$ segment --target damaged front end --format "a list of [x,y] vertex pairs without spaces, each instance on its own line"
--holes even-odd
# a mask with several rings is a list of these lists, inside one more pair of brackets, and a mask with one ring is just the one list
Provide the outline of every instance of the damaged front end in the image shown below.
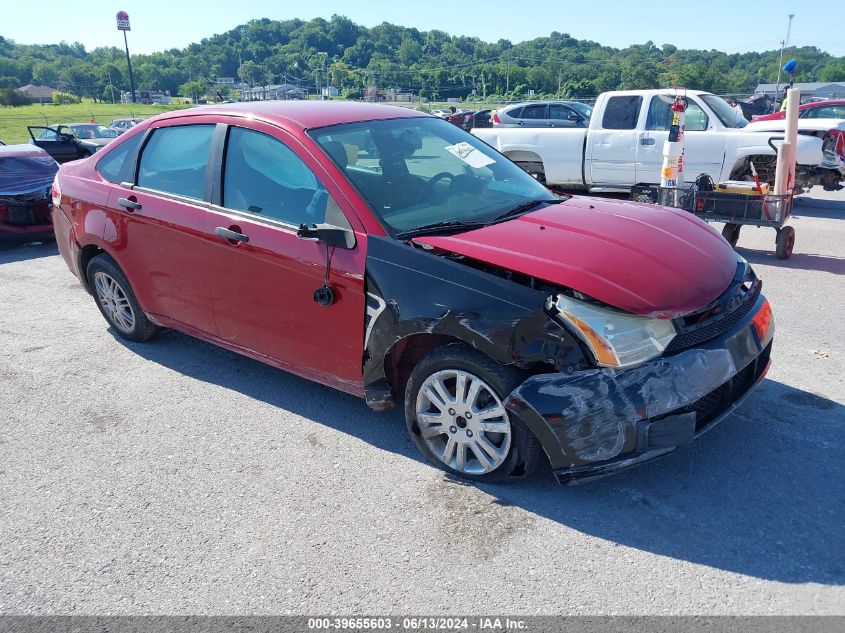
[[760,293],[761,284],[748,268],[746,277],[740,279],[715,302],[695,315],[675,320],[678,333],[660,357],[625,370],[610,367],[585,371],[573,375],[547,374],[530,377],[510,395],[504,405],[540,436],[559,483],[567,484],[608,475],[636,464],[666,455],[678,447],[687,444],[730,414],[762,379],[768,370],[774,327],[769,303]]
[[[733,410],[767,372],[773,329],[770,307],[760,291],[761,284],[745,261],[737,262],[736,273],[728,289],[694,314],[658,319],[622,312],[576,291],[435,248],[413,248],[389,238],[374,238],[369,241],[367,269],[368,302],[365,337],[364,384],[368,404],[376,410],[394,406],[414,365],[435,347],[458,341],[472,346],[498,362],[522,370],[526,379],[503,401],[508,411],[537,436],[561,484],[602,476],[668,453],[706,431]],[[614,335],[595,333],[595,314],[606,316]]]

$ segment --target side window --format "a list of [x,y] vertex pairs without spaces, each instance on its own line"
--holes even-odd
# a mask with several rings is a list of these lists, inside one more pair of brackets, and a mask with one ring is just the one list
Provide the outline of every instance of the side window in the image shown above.
[[522,114],[519,118],[536,120],[539,119],[546,119],[546,105],[531,105],[523,108]]
[[[646,130],[657,131],[668,131],[671,125],[672,120],[671,105],[662,101],[659,97],[655,96],[651,100],[649,107],[646,124]],[[685,127],[686,131],[706,131],[709,119],[697,103],[689,101],[685,114]]]
[[130,180],[132,176],[125,172],[137,152],[140,142],[144,135],[143,134],[137,134],[105,154],[98,162],[96,166],[96,171],[107,181],[113,183],[118,184],[123,180]]
[[257,131],[232,126],[229,132],[224,165],[223,196],[223,206],[294,225],[321,223],[327,221],[332,224],[348,226],[347,221],[316,176],[294,152],[279,140]]
[[635,129],[642,102],[642,96],[615,96],[608,99],[602,121],[602,127],[606,129],[629,130]]
[[549,118],[557,120],[570,120],[570,117],[574,114],[574,111],[567,107],[559,104],[549,104]]
[[523,109],[522,107],[517,107],[510,110],[503,111],[505,112],[503,113],[512,118],[521,118],[522,113]]
[[825,106],[823,107],[808,109],[806,118],[832,118],[841,119],[845,118],[845,106]]
[[137,186],[203,200],[205,176],[212,136],[214,129],[214,125],[184,125],[156,129],[141,153]]
[[38,137],[39,140],[58,141],[58,132],[55,130],[50,128],[46,128],[41,131]]

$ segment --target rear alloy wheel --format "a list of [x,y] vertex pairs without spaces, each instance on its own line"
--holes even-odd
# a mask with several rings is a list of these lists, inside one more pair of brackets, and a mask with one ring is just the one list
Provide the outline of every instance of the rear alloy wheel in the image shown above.
[[512,420],[502,401],[520,381],[515,371],[500,365],[476,351],[460,345],[450,345],[434,351],[416,367],[408,383],[405,406],[411,435],[424,454],[441,468],[457,476],[478,481],[499,481],[513,474],[528,474],[536,464],[539,451],[536,439],[518,420]]
[[778,230],[776,241],[776,254],[779,259],[787,259],[792,255],[795,239],[795,232],[793,227],[789,226],[784,226]]
[[121,337],[136,342],[143,342],[153,338],[161,329],[151,322],[141,309],[125,276],[113,259],[104,253],[95,257],[89,262],[86,273],[89,284],[100,312]]
[[738,240],[740,235],[741,225],[731,223],[727,223],[724,227],[722,231],[722,236],[729,242],[732,247],[736,247]]

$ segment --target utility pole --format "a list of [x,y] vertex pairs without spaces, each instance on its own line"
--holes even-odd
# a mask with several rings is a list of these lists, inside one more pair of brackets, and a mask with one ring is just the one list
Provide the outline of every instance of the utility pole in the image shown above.
[[791,24],[795,14],[788,14],[788,27],[786,37],[781,43],[780,59],[779,59],[777,80],[775,94],[775,99],[777,99],[780,88],[781,70],[782,72],[784,49],[788,44],[791,28]]
[[114,90],[111,77],[110,68],[108,72],[109,84],[110,92],[112,104],[116,103],[115,102],[114,95]]
[[136,103],[136,96],[130,56],[128,48],[127,31],[131,30],[128,13],[124,11],[119,11],[116,16],[117,24],[117,29],[123,31],[126,55],[130,84],[132,103]]
[[510,57],[511,56],[507,55],[506,77],[506,95],[509,94],[509,81],[510,61]]

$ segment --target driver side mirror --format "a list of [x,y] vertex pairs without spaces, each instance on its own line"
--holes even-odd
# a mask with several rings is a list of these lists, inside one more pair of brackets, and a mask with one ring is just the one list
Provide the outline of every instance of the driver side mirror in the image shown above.
[[72,135],[65,133],[60,133],[59,136],[59,140],[62,141],[67,142],[74,141],[74,137]]
[[328,224],[322,223],[320,224],[313,224],[310,229],[306,224],[301,224],[297,232],[298,237],[304,239],[312,239],[324,244],[349,250],[354,248],[356,243],[354,232],[349,228],[344,228]]

